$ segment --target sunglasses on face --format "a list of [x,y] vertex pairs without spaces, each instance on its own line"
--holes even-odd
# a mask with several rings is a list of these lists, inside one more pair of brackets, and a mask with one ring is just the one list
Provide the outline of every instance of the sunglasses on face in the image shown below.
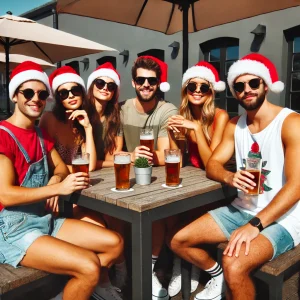
[[32,89],[28,88],[29,89],[20,90],[17,92],[23,94],[23,95],[27,100],[31,100],[34,96],[36,94],[38,95],[38,99],[44,101],[49,97],[49,92],[46,90],[41,90],[36,92]]
[[70,90],[64,89],[58,91],[58,94],[61,101],[62,101],[68,98],[69,97],[69,93],[71,92],[73,96],[82,96],[82,94],[83,92],[81,87],[79,86],[72,86]]
[[139,76],[137,77],[136,77],[134,81],[135,81],[137,85],[142,85],[145,83],[146,79],[151,87],[152,86],[157,85],[159,81],[158,80],[156,77],[145,77]]
[[[189,82],[191,83],[188,83],[186,87],[189,92],[194,93],[196,91],[199,84],[198,84],[194,82]],[[204,94],[209,92],[210,88],[211,87],[207,84],[204,83],[200,84],[200,92]]]
[[258,89],[261,83],[261,79],[259,78],[254,78],[246,82],[238,82],[234,83],[233,87],[236,92],[241,93],[243,92],[245,88],[245,84],[248,84],[251,89],[254,90]]
[[95,80],[95,84],[97,88],[97,89],[101,90],[102,89],[106,86],[107,86],[107,90],[110,92],[112,92],[116,90],[117,88],[117,84],[113,82],[107,82],[102,79],[97,79]]

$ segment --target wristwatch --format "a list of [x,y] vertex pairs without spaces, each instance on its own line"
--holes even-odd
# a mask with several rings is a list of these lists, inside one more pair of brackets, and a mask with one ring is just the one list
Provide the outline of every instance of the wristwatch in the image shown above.
[[261,220],[257,217],[252,218],[249,222],[249,225],[250,223],[253,227],[257,227],[259,229],[260,233],[264,228],[262,225]]

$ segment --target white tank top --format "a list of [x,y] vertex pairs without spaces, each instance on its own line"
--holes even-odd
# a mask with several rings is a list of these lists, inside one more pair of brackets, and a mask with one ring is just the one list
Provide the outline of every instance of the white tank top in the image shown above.
[[[262,169],[260,189],[260,194],[256,196],[250,196],[239,190],[238,191],[238,196],[231,204],[238,209],[242,210],[249,214],[255,215],[268,205],[286,182],[284,171],[284,150],[281,137],[281,131],[283,122],[288,115],[295,112],[287,108],[283,108],[279,113],[267,127],[258,133],[252,134],[248,128],[247,123],[247,113],[241,115],[236,126],[235,133],[235,150],[237,170],[245,167],[245,159],[248,157],[262,157]],[[300,243],[300,204],[298,202],[285,214],[276,221],[284,227],[293,237],[295,246]]]

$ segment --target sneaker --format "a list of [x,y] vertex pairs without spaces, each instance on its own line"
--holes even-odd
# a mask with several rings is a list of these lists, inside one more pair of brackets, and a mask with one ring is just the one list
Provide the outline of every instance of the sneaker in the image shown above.
[[176,256],[175,255],[173,262],[173,271],[172,275],[168,288],[168,292],[170,297],[173,297],[179,293],[181,289],[181,259]]
[[191,276],[191,293],[193,293],[197,288],[199,284],[200,269],[194,265],[192,265]]
[[63,298],[63,292],[62,292],[57,295],[56,296],[56,297],[49,299],[52,300],[62,300]]
[[155,273],[153,271],[152,276],[152,300],[168,300],[169,298],[169,296],[167,290],[164,288],[162,286],[157,277]]
[[224,280],[220,281],[218,281],[214,278],[212,278],[205,286],[204,290],[199,293],[195,296],[194,300],[221,300],[225,295],[225,284]]
[[100,288],[98,286],[97,291],[94,291],[93,295],[92,293],[92,297],[96,300],[122,300],[121,294],[121,290],[118,288],[111,285],[112,286]]

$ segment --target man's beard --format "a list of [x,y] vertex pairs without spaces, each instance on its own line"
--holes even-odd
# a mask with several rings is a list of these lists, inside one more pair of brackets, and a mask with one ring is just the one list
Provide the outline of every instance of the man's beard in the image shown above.
[[[264,91],[259,95],[258,95],[255,101],[250,103],[244,102],[244,99],[240,100],[239,103],[246,111],[251,111],[256,110],[261,107],[261,106],[264,102],[266,94],[266,91]],[[248,93],[247,97],[249,95]]]
[[154,90],[152,96],[151,96],[148,98],[143,98],[143,97],[138,89],[135,89],[137,97],[138,98],[140,102],[149,102],[155,98],[157,94],[157,90],[159,89]]

